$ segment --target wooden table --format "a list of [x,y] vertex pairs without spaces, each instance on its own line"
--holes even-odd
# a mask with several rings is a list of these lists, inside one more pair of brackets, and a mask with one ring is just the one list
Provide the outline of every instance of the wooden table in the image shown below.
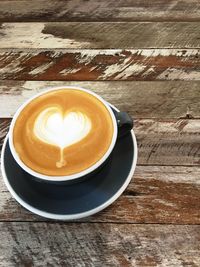
[[13,199],[0,178],[0,266],[53,266],[91,267],[120,266],[124,267],[135,266],[200,266],[200,49],[200,1],[194,0],[121,1],[107,0],[98,1],[86,0],[69,1],[59,0],[12,1],[4,0],[0,3],[0,143],[1,146],[13,115],[19,105],[44,87],[58,85],[80,85],[90,89],[99,94],[122,110],[129,112],[135,119],[135,131],[138,142],[139,154],[137,167],[132,181],[122,196],[111,206],[97,215],[74,222],[54,222],[34,215],[24,209]]

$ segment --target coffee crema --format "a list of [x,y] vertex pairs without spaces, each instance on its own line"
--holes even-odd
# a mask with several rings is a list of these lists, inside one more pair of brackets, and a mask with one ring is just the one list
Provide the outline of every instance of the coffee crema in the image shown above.
[[108,150],[112,140],[114,128],[111,116],[105,105],[96,97],[84,91],[76,89],[63,89],[50,91],[39,96],[34,99],[25,106],[20,113],[15,123],[13,131],[13,142],[16,152],[23,163],[32,170],[44,175],[53,176],[60,176],[71,175],[86,170],[100,160]]

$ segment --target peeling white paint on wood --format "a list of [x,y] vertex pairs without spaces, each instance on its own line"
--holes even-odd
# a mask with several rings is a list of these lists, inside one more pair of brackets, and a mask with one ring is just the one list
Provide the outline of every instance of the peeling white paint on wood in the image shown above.
[[142,73],[142,77],[145,77],[153,73],[155,73],[155,68],[154,70],[155,66],[153,66],[151,67]]
[[[171,203],[162,199],[156,199],[152,201],[160,204],[164,206],[173,207],[173,208],[177,206],[173,203]],[[164,210],[164,207],[163,208]]]
[[68,47],[75,48],[80,48],[83,46],[90,47],[90,42],[86,42],[82,41],[81,43],[69,37],[64,39],[63,38],[59,38],[51,34],[46,34],[42,33],[45,27],[45,23],[3,23],[1,28],[0,33],[3,37],[0,43],[0,48],[14,48],[12,47],[21,48],[48,48],[46,47],[55,48],[64,48]]
[[25,58],[23,56],[25,55],[20,55],[18,59],[17,60],[12,62],[8,64],[5,67],[1,68],[0,66],[0,76],[1,74],[0,78],[4,78],[4,73],[8,73],[6,72],[12,73],[16,73],[21,71],[22,69],[23,71],[23,67],[20,66],[21,62],[21,59]]
[[[83,64],[87,65],[94,59],[97,54],[95,50],[90,50],[85,49],[77,51],[79,52],[78,56],[77,56],[79,63],[85,63]],[[114,54],[114,50],[103,50],[104,51],[99,50],[98,54],[101,55],[110,55],[110,53]],[[117,52],[121,53],[121,50],[117,50]],[[105,51],[105,53],[103,52]]]
[[18,95],[14,97],[10,95],[0,95],[0,118],[4,118],[11,117],[7,115],[10,114],[12,117],[14,114],[22,103],[27,99],[22,96]]
[[80,68],[74,68],[74,69],[69,67],[69,68],[62,69],[59,73],[63,75],[69,74],[76,73],[80,70],[82,69]]
[[29,74],[33,75],[42,74],[43,73],[50,68],[53,64],[53,62],[49,62],[44,64],[43,64],[40,66],[30,71]]
[[179,69],[176,69],[172,67],[165,70],[159,75],[158,75],[157,79],[163,80],[161,79],[170,80],[178,79],[181,80],[191,80],[191,79],[195,81],[200,79],[200,71],[191,71],[188,73],[187,71]]
[[200,49],[195,49],[195,48],[193,49],[138,49],[137,55],[141,55],[147,57],[153,57],[162,56],[166,57],[171,56],[186,57],[194,56],[199,57],[200,55]]
[[[0,78],[3,79],[4,77],[4,73],[8,73],[12,74],[17,73],[23,70],[24,68],[21,64],[22,62],[27,60],[29,57],[30,56],[26,53],[22,53],[24,52],[19,53],[15,59],[15,55],[10,51],[6,51],[5,53],[0,51],[1,60],[0,62]],[[6,65],[2,67],[1,67],[4,63]],[[7,62],[11,62],[7,64],[6,64]]]
[[197,121],[195,121],[195,119],[193,124],[188,123],[190,124],[188,124],[184,127],[187,132],[195,133],[196,131],[196,133],[200,132],[200,124],[197,119]]
[[[187,51],[176,49],[153,49],[145,50],[141,49],[125,50],[120,49],[100,50],[96,49],[90,50],[89,49],[79,50],[66,49],[46,50],[36,49],[38,50],[21,51],[15,49],[9,52],[0,49],[0,58],[1,56],[0,69],[1,79],[11,79],[22,80],[26,79],[41,80],[97,80],[175,80],[200,80],[199,59],[198,50],[192,49],[186,58]],[[149,56],[155,52],[157,56]],[[53,67],[54,71],[50,71]]]
[[[141,64],[135,63],[131,56],[130,56],[126,58],[121,63],[117,63],[107,67],[103,74],[100,77],[100,78],[105,79],[107,79],[114,74],[115,75],[115,79],[119,79],[123,78],[125,79],[132,75],[141,73],[145,68],[146,66]],[[115,55],[118,54],[121,56],[123,51],[122,50],[114,53]],[[137,53],[136,51],[133,51],[133,55]]]
[[166,133],[177,134],[178,132],[191,134],[195,134],[200,127],[200,122],[199,120],[181,119],[175,121],[168,119],[170,120],[165,120],[164,124],[162,119],[158,120],[149,119],[145,119],[141,121],[136,119],[135,124],[137,125],[135,129],[136,133],[138,131],[141,133],[147,133],[145,134],[152,133],[161,133],[159,134]]
[[[115,79],[126,79],[131,76],[134,75],[138,75],[143,72],[146,67],[146,66],[142,64],[133,63],[131,64],[129,66],[129,64],[121,69],[120,71],[119,69],[119,75],[118,73],[115,77]],[[106,70],[106,73],[104,73],[104,79],[106,79],[112,75],[113,74],[109,75],[109,71],[110,71],[108,67]],[[120,66],[117,67],[120,69]]]

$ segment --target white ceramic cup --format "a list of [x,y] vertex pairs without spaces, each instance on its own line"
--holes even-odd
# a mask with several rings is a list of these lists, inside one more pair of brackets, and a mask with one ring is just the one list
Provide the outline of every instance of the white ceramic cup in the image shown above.
[[[120,117],[118,118],[107,102],[101,97],[95,93],[89,90],[83,88],[70,86],[70,87],[65,86],[61,87],[46,88],[43,92],[38,94],[34,96],[28,100],[21,106],[19,108],[15,114],[12,120],[8,134],[10,150],[14,158],[20,167],[25,171],[34,177],[34,178],[39,179],[42,181],[51,182],[71,182],[76,180],[82,178],[86,177],[100,168],[103,164],[109,157],[115,145],[117,138],[119,134],[119,127],[126,124],[120,121]],[[111,143],[108,149],[101,159],[97,162],[88,168],[80,172],[71,175],[61,176],[50,176],[42,174],[33,170],[23,163],[15,149],[13,141],[13,131],[17,119],[20,115],[22,110],[34,99],[42,95],[52,91],[58,90],[60,89],[67,89],[80,90],[85,92],[96,97],[106,108],[110,114],[112,119],[113,127],[113,134]],[[128,117],[129,123],[127,124],[130,129],[127,129],[127,131],[130,131],[132,127],[130,127],[130,117]],[[123,121],[124,114],[126,115],[127,113],[123,113],[122,119]],[[127,118],[124,119],[127,121]]]

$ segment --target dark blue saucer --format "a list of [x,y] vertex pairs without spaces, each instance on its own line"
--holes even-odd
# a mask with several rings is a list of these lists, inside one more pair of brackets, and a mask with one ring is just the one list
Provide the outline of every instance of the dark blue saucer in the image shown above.
[[89,178],[81,182],[69,185],[48,184],[35,180],[16,163],[11,153],[7,138],[4,143],[2,151],[2,172],[4,180],[8,189],[14,198],[23,206],[34,213],[47,218],[66,220],[76,219],[88,216],[98,212],[112,203],[119,197],[128,185],[133,175],[136,164],[137,156],[137,146],[134,133],[132,131],[122,138],[118,139],[112,154],[108,162],[104,165],[100,171]]

